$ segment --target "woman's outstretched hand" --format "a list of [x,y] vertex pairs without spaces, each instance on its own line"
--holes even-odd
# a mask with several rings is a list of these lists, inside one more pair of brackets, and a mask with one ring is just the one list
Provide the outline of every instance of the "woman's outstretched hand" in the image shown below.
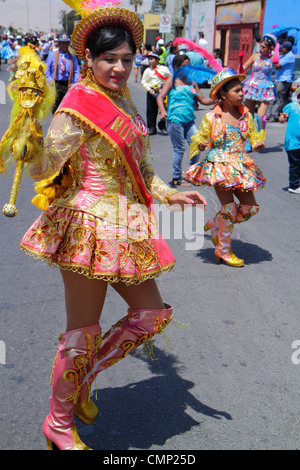
[[183,210],[185,205],[191,205],[193,206],[204,205],[204,211],[207,204],[205,197],[202,195],[197,191],[185,191],[181,192],[177,192],[172,194],[168,199],[168,203],[172,206],[176,204],[178,204]]

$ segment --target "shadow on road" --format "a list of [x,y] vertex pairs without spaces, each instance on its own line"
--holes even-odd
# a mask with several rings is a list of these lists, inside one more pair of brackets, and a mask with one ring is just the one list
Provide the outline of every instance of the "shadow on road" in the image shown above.
[[267,144],[265,148],[260,151],[259,154],[264,154],[273,153],[282,152],[284,148],[283,143],[278,143],[277,145],[271,146]]
[[[175,356],[155,348],[157,360],[152,361],[143,354],[135,356],[147,362],[153,376],[146,380],[133,382],[124,387],[99,389],[97,405],[100,411],[98,418],[92,426],[87,426],[77,421],[78,431],[83,441],[94,450],[126,450],[132,448],[147,450],[154,445],[163,446],[167,440],[173,436],[182,434],[201,424],[190,416],[187,409],[193,410],[190,414],[198,413],[218,420],[224,418],[228,420],[232,419],[228,413],[214,409],[202,403],[191,393],[194,383],[183,379],[178,373]],[[101,372],[98,377],[98,384],[101,380]],[[201,442],[197,443],[201,448]]]
[[[235,254],[240,258],[244,259],[246,264],[250,265],[252,264],[256,264],[267,261],[272,261],[273,257],[269,251],[258,246],[257,245],[233,239],[232,242],[232,249]],[[202,258],[204,263],[216,263],[216,260],[214,252],[214,248],[207,248],[201,250],[197,252],[195,256]],[[210,240],[210,235],[205,235],[206,239]]]

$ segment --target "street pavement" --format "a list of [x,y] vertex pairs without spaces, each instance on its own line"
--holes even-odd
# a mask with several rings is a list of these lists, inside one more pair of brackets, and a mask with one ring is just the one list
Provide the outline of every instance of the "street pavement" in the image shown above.
[[[78,421],[77,426],[83,441],[95,450],[154,451],[237,450],[299,450],[300,389],[299,268],[299,196],[288,193],[288,162],[283,146],[286,124],[272,123],[267,126],[266,148],[260,153],[254,153],[253,157],[267,178],[266,187],[255,194],[261,210],[252,220],[234,227],[232,246],[235,253],[246,261],[243,269],[216,264],[213,246],[208,235],[203,233],[203,225],[220,207],[212,188],[195,188],[207,197],[208,206],[206,211],[190,209],[183,213],[170,213],[156,205],[164,234],[177,260],[173,272],[160,276],[158,283],[165,302],[173,306],[175,319],[182,323],[170,325],[166,330],[167,338],[159,334],[154,340],[155,362],[143,354],[132,355],[98,375],[97,386],[99,417],[93,425],[87,426]],[[19,242],[23,234],[40,212],[30,201],[34,194],[32,181],[24,175],[17,201],[18,215],[11,219],[0,214],[1,239],[0,396],[0,448],[8,450],[42,450],[47,448],[41,427],[48,410],[50,391],[49,380],[60,334],[65,330],[64,295],[59,271],[22,253],[19,249]],[[172,174],[172,148],[169,136],[158,133],[151,140],[154,167],[164,181],[170,182]],[[104,332],[126,313],[126,304],[109,288],[101,323]],[[133,98],[141,114],[145,118],[146,91],[132,77],[129,82]],[[13,171],[12,167],[5,179],[1,175],[0,195],[1,208],[9,199]],[[11,106],[8,97],[6,103],[0,105],[0,135],[7,129]],[[198,125],[208,108],[202,105],[196,113]],[[8,81],[6,66],[2,66],[0,80]],[[183,162],[184,170],[188,165],[187,154]],[[42,126],[46,132],[50,119]]]

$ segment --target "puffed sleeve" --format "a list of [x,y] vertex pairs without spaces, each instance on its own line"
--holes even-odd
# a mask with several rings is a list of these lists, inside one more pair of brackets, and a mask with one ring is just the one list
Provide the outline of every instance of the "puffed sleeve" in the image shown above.
[[249,142],[251,146],[255,148],[255,146],[262,144],[264,144],[266,133],[263,129],[258,132],[255,122],[251,113],[249,113],[249,119],[248,123],[249,127]]
[[37,182],[50,177],[60,170],[66,162],[90,136],[94,132],[77,118],[66,113],[61,112],[56,114],[53,118],[52,122],[45,139],[44,144],[44,149],[42,157],[37,160],[32,160],[28,166],[28,173],[31,178]]
[[207,113],[202,119],[201,123],[198,130],[196,134],[194,134],[191,138],[192,142],[190,146],[190,153],[189,158],[191,158],[200,152],[199,151],[198,145],[201,143],[207,142],[210,140],[212,124],[208,117]]

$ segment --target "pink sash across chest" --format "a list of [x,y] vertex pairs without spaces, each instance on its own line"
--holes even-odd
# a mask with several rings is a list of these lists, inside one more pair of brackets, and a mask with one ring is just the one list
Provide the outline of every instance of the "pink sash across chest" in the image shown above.
[[103,94],[97,91],[80,84],[76,84],[66,95],[58,108],[57,112],[65,112],[76,116],[82,121],[86,123],[99,134],[106,136],[118,154],[130,177],[133,185],[139,196],[141,202],[150,208],[152,201],[152,197],[146,187],[139,168],[138,162],[142,155],[144,146],[142,135],[139,129],[133,122],[130,116],[123,112],[107,97]]

